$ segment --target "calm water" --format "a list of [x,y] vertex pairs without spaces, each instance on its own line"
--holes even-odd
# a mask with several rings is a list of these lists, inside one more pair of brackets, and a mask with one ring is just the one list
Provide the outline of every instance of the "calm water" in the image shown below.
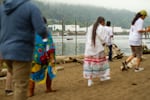
[[[53,36],[54,41],[56,46],[56,55],[71,55],[80,54],[84,54],[85,42],[85,36],[64,36],[63,39],[63,47],[62,44],[62,37],[60,36]],[[117,35],[113,37],[115,38],[114,39],[113,42],[120,48],[122,52],[124,52],[125,55],[129,55],[131,52],[130,53],[130,48],[128,42],[128,35]],[[149,49],[150,47],[150,39],[143,39],[143,43],[147,45]]]

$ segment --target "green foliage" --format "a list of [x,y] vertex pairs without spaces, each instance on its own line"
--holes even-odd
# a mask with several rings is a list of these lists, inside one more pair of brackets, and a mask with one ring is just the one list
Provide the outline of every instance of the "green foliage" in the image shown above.
[[[134,12],[131,12],[127,10],[109,9],[101,7],[87,6],[75,5],[71,5],[59,3],[53,3],[45,4],[47,3],[38,2],[36,1],[35,3],[41,10],[44,16],[48,19],[48,23],[51,24],[60,24],[62,21],[63,18],[65,24],[75,24],[75,20],[77,20],[77,24],[79,24],[81,26],[86,26],[91,24],[95,21],[98,16],[102,16],[106,19],[104,20],[109,20],[111,21],[113,26],[120,26],[124,28],[129,28],[132,20],[135,14]],[[147,20],[145,24],[147,27],[150,22],[150,18],[147,18]]]

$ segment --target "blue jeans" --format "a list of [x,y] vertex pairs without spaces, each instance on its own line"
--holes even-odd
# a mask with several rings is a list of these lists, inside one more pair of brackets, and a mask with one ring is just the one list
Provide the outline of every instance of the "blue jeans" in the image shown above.
[[107,46],[109,47],[109,61],[112,61],[112,45]]

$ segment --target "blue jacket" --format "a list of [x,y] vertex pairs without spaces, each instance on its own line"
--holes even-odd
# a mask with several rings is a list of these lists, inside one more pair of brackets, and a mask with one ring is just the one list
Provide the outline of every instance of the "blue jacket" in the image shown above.
[[42,18],[42,17],[41,13],[37,7],[28,0],[4,0],[4,2],[1,7],[0,10],[0,56],[5,60],[27,61],[29,61],[33,60],[34,41],[35,36],[35,32],[37,33],[44,38],[47,34],[46,26]]

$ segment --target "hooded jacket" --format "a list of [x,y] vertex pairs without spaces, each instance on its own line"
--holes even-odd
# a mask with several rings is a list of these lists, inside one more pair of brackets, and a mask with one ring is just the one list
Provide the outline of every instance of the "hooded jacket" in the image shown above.
[[0,8],[0,53],[1,59],[7,60],[26,61],[31,61],[33,57],[34,42],[35,32],[37,32],[40,36],[44,38],[47,34],[46,26],[42,18],[41,12],[39,10],[35,5],[30,2],[30,0],[4,0],[4,1]]

